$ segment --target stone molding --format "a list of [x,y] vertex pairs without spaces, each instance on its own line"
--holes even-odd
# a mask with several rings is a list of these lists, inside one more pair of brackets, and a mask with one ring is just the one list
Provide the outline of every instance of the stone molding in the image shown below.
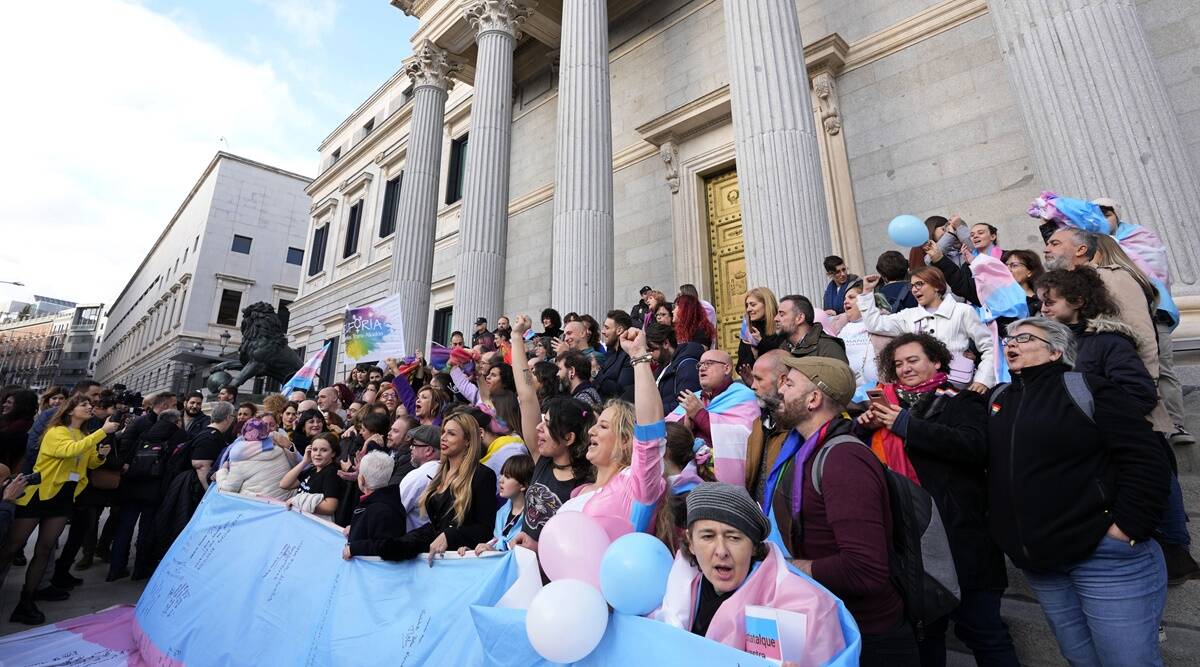
[[677,194],[679,190],[679,185],[680,181],[678,163],[678,146],[672,141],[667,141],[660,146],[659,155],[666,167],[666,173],[665,178],[668,186],[673,194]]
[[343,181],[339,187],[339,192],[349,200],[361,189],[365,189],[370,182],[374,179],[374,172],[363,171],[356,175]]
[[463,9],[463,16],[475,31],[477,36],[489,32],[500,32],[519,40],[522,35],[521,28],[537,5],[537,0],[474,0]]
[[311,217],[315,220],[320,220],[325,214],[335,210],[339,202],[338,197],[330,196],[313,204],[310,208]]
[[845,71],[849,71],[887,57],[919,42],[954,28],[966,22],[988,13],[986,0],[945,0],[902,21],[853,43],[845,64]]
[[415,88],[430,86],[446,91],[452,90],[454,83],[453,76],[462,69],[462,64],[453,61],[447,52],[439,48],[430,41],[426,40],[419,44],[415,45],[412,56],[404,61],[404,68]]

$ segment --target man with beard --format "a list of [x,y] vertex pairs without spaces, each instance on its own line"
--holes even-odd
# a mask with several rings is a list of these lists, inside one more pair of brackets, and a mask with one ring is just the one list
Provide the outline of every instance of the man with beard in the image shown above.
[[[678,406],[665,420],[670,421],[683,421],[693,432],[697,438],[704,441],[713,451],[714,475],[718,481],[739,486],[747,485],[751,471],[758,465],[748,466],[749,441],[754,435],[759,420],[760,410],[754,392],[743,384],[733,382],[733,360],[727,352],[720,350],[711,350],[703,353],[698,364],[699,392],[684,390],[678,395]],[[758,431],[761,441],[761,427]],[[761,443],[756,448],[761,451]]]
[[603,402],[598,391],[590,380],[592,367],[590,358],[582,352],[576,350],[571,350],[559,356],[558,363],[558,376],[563,393],[582,402],[595,410],[600,410]]
[[190,438],[194,438],[203,432],[210,422],[210,418],[202,412],[203,396],[201,392],[197,391],[192,391],[187,396],[184,406],[184,429]]
[[[846,362],[819,356],[798,357],[788,356],[782,359],[788,370],[779,388],[782,406],[776,413],[780,428],[790,431],[767,479],[763,508],[773,515],[788,551],[797,558],[793,563],[842,599],[860,627],[862,635],[861,665],[919,665],[918,649],[913,632],[904,615],[904,602],[890,579],[889,555],[892,551],[892,519],[884,467],[867,446],[850,435],[851,423],[841,415],[852,399],[856,386],[853,374]],[[813,481],[813,467],[818,458],[824,459],[819,492]]]
[[620,336],[632,325],[631,316],[620,310],[612,310],[607,313],[600,333],[607,353],[596,377],[594,383],[604,399],[618,398],[633,403],[634,371],[628,355],[619,345]]
[[752,388],[757,398],[761,416],[756,425],[756,432],[748,442],[747,459],[747,488],[756,501],[762,503],[765,484],[772,465],[778,456],[790,430],[780,428],[776,415],[781,406],[782,400],[779,393],[779,386],[789,370],[783,361],[789,354],[778,349],[769,351],[759,356],[752,368]]

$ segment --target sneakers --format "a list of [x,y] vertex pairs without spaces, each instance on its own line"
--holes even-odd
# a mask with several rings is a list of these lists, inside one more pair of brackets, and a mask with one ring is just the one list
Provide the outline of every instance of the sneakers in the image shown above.
[[1161,544],[1167,568],[1168,586],[1178,586],[1191,579],[1200,579],[1200,565],[1194,560],[1186,546],[1174,544]]
[[45,615],[38,609],[33,600],[33,595],[22,593],[20,600],[10,617],[10,623],[19,623],[29,625],[42,625],[45,621]]
[[1168,440],[1171,445],[1181,446],[1190,445],[1196,445],[1196,438],[1190,434],[1182,425],[1177,424],[1175,432],[1168,436]]
[[66,600],[71,596],[68,591],[53,585],[49,585],[35,592],[33,596],[33,600],[52,601],[61,601]]

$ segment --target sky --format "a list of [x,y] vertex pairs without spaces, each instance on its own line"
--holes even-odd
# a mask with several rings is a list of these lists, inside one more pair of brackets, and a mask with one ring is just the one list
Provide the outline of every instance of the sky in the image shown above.
[[34,293],[78,302],[113,302],[218,149],[312,177],[317,171],[319,142],[400,67],[418,23],[383,0],[57,0],[0,3],[0,84],[5,102],[0,105],[0,126],[3,130],[0,182],[5,193],[0,212],[0,281],[22,282],[24,288],[0,284],[0,306],[12,299],[29,300]]

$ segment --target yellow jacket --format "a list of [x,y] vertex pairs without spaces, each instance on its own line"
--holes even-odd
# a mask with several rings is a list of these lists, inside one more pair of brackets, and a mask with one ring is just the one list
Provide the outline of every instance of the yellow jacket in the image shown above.
[[28,504],[35,490],[42,489],[38,496],[43,501],[54,497],[70,479],[71,474],[77,475],[78,481],[73,496],[78,496],[87,485],[87,470],[99,467],[102,461],[96,449],[107,433],[100,429],[85,437],[80,430],[58,425],[47,430],[42,441],[34,468],[43,477],[39,485],[30,485],[16,503],[23,506]]

